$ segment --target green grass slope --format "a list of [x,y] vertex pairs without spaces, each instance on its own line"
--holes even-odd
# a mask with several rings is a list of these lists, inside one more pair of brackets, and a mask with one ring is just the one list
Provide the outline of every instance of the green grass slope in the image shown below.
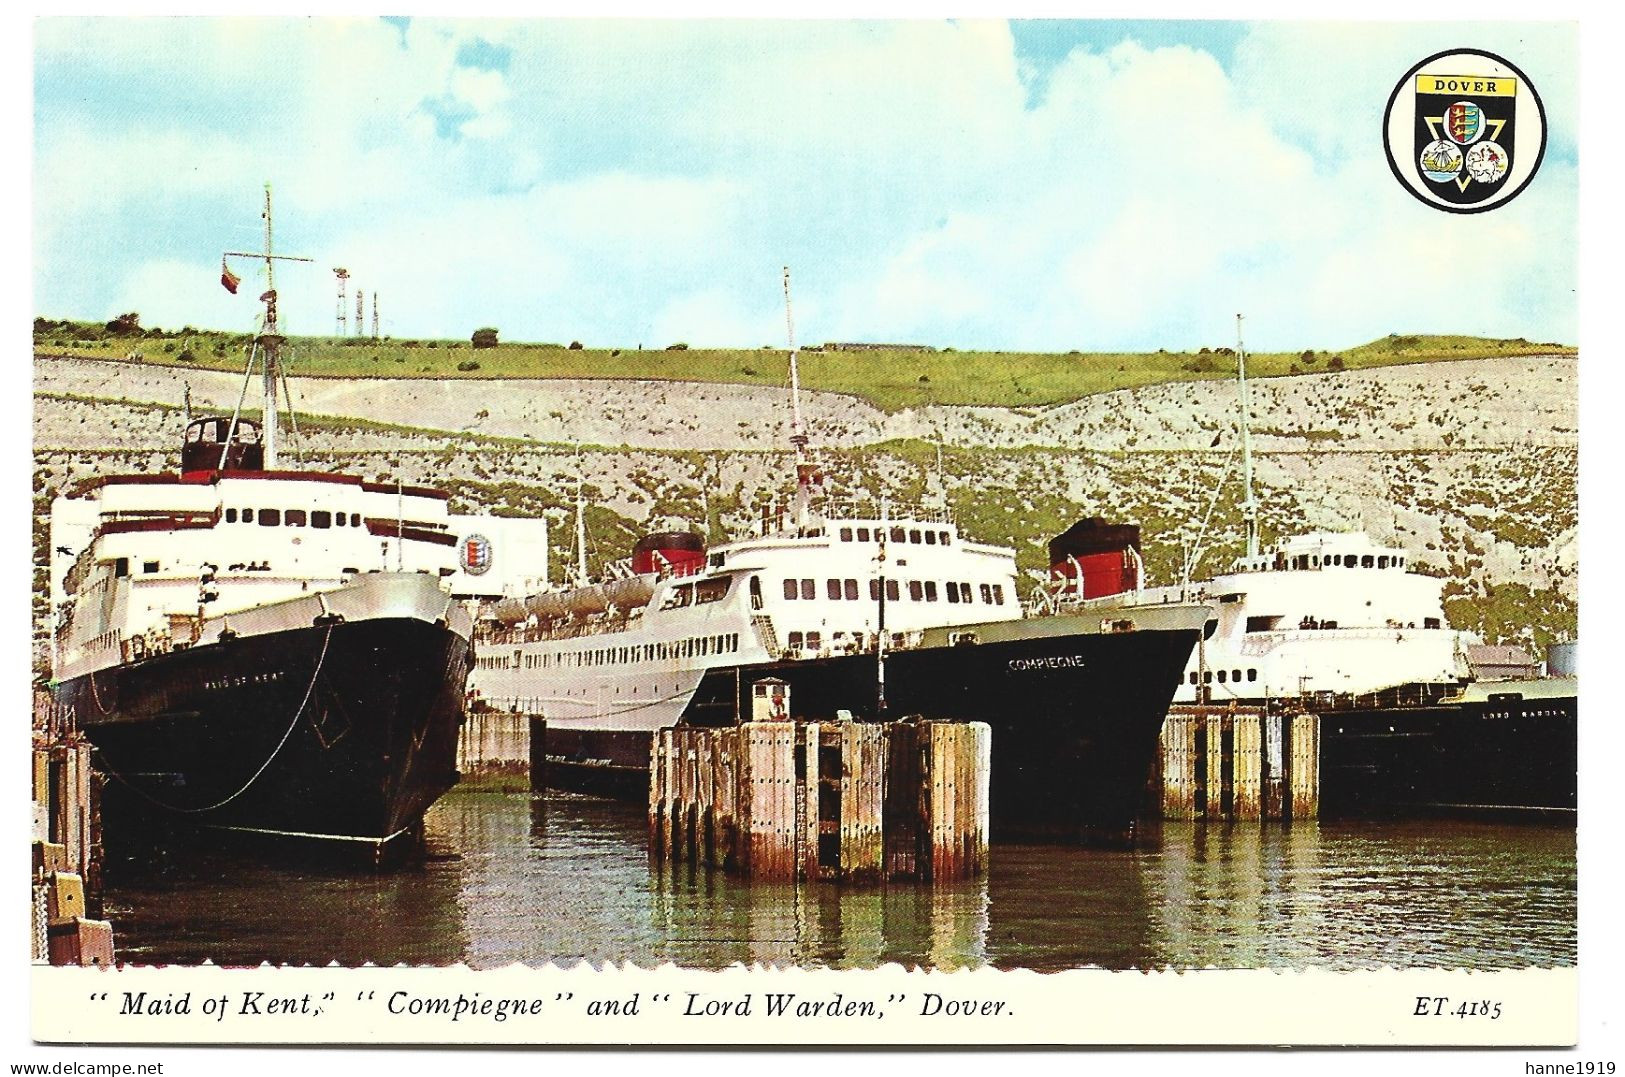
[[[1054,405],[1098,393],[1153,384],[1234,377],[1236,360],[1231,348],[1195,352],[1115,353],[1051,353],[936,350],[802,351],[801,378],[806,389],[853,394],[888,412],[929,404],[1028,407]],[[290,368],[295,374],[323,377],[536,378],[642,379],[775,386],[787,381],[787,355],[782,349],[620,349],[574,348],[553,344],[510,343],[475,350],[468,341],[305,338],[292,338]],[[38,318],[34,326],[35,357],[68,356],[220,370],[243,370],[248,336],[193,330],[132,329]],[[1425,362],[1538,354],[1574,354],[1566,345],[1448,335],[1392,335],[1340,352],[1310,350],[1249,355],[1249,374],[1270,377]]]

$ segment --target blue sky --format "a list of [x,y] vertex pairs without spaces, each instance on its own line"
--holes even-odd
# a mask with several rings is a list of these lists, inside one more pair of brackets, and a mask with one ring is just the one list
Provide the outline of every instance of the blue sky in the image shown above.
[[[257,246],[262,183],[275,186],[279,247],[317,262],[278,274],[286,329],[330,333],[335,317],[333,266],[347,266],[353,289],[378,293],[386,333],[465,338],[476,326],[497,325],[505,338],[620,346],[781,344],[780,265],[792,266],[802,340],[887,340],[994,349],[1176,349],[1228,343],[1235,311],[1246,311],[1252,348],[1345,347],[1392,332],[1456,332],[1576,341],[1577,43],[1571,25],[1503,24],[1470,35],[1453,25],[1140,21],[668,22],[74,18],[35,23],[34,311],[48,316],[104,319],[134,309],[147,325],[252,328],[254,287],[233,298],[217,285],[221,250]],[[1378,133],[1383,106],[1397,78],[1423,56],[1465,43],[1502,54],[1524,69],[1542,93],[1553,134],[1534,185],[1502,209],[1468,217],[1421,206],[1389,176]]]

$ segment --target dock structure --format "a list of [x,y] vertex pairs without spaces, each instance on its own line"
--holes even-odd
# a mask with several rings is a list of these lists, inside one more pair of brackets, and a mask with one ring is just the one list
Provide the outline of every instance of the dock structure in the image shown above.
[[32,864],[33,920],[31,956],[34,961],[56,965],[110,966],[114,961],[112,924],[102,919],[103,873],[100,809],[101,777],[91,766],[91,745],[77,729],[72,712],[58,706],[47,692],[35,692],[30,770],[33,808]]
[[1152,786],[1160,793],[1162,816],[1169,819],[1244,820],[1311,819],[1319,814],[1319,716],[1307,713],[1287,715],[1256,707],[1173,706],[1163,724],[1158,767]]
[[509,711],[471,709],[466,710],[459,734],[456,758],[458,772],[466,774],[487,771],[508,771],[524,772],[530,766],[530,715]]
[[456,758],[459,782],[497,791],[517,791],[525,787],[513,783],[528,776],[528,788],[533,794],[546,789],[546,719],[540,714],[514,710],[496,710],[477,705],[466,706],[459,730]]
[[650,857],[654,865],[690,864],[721,869],[758,880],[861,883],[909,879],[942,880],[975,876],[986,872],[990,731],[987,724],[908,720],[879,723],[768,720],[727,727],[675,727],[659,731],[652,747],[649,794]]

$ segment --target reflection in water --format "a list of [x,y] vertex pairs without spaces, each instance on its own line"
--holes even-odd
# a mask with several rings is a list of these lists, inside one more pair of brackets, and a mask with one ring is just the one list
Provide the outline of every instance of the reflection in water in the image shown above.
[[265,962],[296,964],[452,964],[467,950],[461,866],[455,859],[427,858],[395,871],[380,873],[339,866],[294,865],[288,858],[219,848],[144,852],[139,860],[109,859],[106,880],[107,916],[113,921],[118,958],[127,963],[253,965]]
[[141,962],[251,964],[260,962],[470,964],[621,962],[722,968],[733,963],[867,968],[890,962],[941,968],[984,965],[1052,970],[1082,967],[1308,967],[1354,969],[1393,965],[1491,968],[1573,964],[1576,952],[1574,831],[1565,829],[1460,823],[1376,823],[1282,826],[1166,823],[1139,848],[1106,850],[1048,846],[996,846],[988,878],[939,886],[904,884],[864,888],[755,884],[686,866],[651,872],[645,853],[646,822],[641,808],[578,797],[457,792],[442,799],[426,818],[427,856],[409,867],[379,875],[274,865],[218,852],[121,864],[109,875],[109,908],[124,958]]

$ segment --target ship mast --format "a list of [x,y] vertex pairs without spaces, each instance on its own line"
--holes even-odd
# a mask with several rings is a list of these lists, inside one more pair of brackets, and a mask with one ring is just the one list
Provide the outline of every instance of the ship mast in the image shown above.
[[264,248],[262,252],[225,251],[222,260],[233,257],[263,260],[265,264],[266,290],[260,297],[265,306],[263,325],[254,343],[262,351],[263,428],[264,466],[266,470],[275,470],[277,465],[278,431],[277,392],[280,373],[280,350],[286,339],[279,333],[277,314],[277,295],[274,279],[274,262],[281,261],[311,262],[310,258],[274,254],[273,245],[272,189],[269,183],[265,185],[264,232]]
[[575,587],[585,587],[588,583],[588,564],[586,544],[584,481],[583,465],[578,452],[577,465],[578,470],[575,506],[576,550],[577,558]]
[[794,521],[798,530],[806,526],[810,514],[811,488],[814,471],[807,454],[808,437],[804,429],[800,401],[798,363],[798,352],[794,334],[789,271],[787,265],[783,270],[783,276],[791,390],[792,419],[790,440],[794,450],[797,481],[794,511]]
[[1257,558],[1259,551],[1259,535],[1257,505],[1254,494],[1250,430],[1250,400],[1245,371],[1245,351],[1242,339],[1242,316],[1239,312],[1236,316],[1238,341],[1237,354],[1241,415],[1241,430],[1244,497],[1241,505],[1246,531],[1246,556],[1250,559]]

